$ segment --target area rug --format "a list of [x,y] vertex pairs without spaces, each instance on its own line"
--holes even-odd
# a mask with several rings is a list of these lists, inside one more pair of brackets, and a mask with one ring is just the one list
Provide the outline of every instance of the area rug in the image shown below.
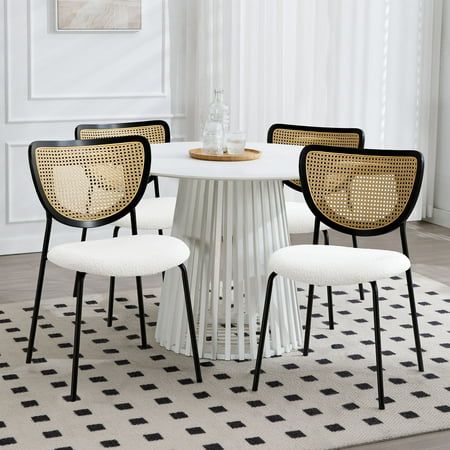
[[[8,303],[0,306],[0,446],[21,449],[90,449],[119,447],[126,449],[237,449],[254,447],[288,449],[330,449],[450,428],[450,288],[416,274],[415,281],[425,366],[424,374],[417,371],[405,280],[397,276],[379,283],[386,402],[386,411],[377,410],[371,303],[370,295],[362,302],[355,287],[334,289],[336,328],[331,332],[326,325],[325,291],[319,289],[314,313],[310,356],[306,357],[297,352],[264,360],[259,392],[251,392],[253,361],[202,361],[204,383],[195,384],[192,360],[161,348],[153,339],[158,303],[159,290],[147,291],[146,304],[151,349],[140,350],[135,296],[133,292],[118,298],[114,326],[108,330],[105,321],[106,296],[88,295],[83,312],[82,355],[79,383],[80,402],[71,403],[63,399],[69,392],[71,362],[67,355],[72,352],[74,302],[72,298],[44,300],[38,329],[34,364],[24,364],[32,303]],[[300,286],[299,303],[305,305],[305,292]]]

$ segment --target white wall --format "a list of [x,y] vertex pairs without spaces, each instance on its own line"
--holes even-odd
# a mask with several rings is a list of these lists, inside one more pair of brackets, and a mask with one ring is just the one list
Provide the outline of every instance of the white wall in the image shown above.
[[[43,139],[72,139],[76,124],[90,122],[120,122],[155,118],[169,121],[173,139],[185,139],[185,104],[183,68],[185,63],[184,38],[185,29],[184,2],[180,2],[169,23],[168,0],[142,0],[142,30],[135,32],[55,32],[55,0],[2,0],[0,7],[0,47],[2,55],[0,62],[0,186],[0,254],[34,251],[40,250],[44,227],[43,210],[37,200],[29,172],[26,149],[31,141]],[[55,242],[73,238],[80,233],[61,226],[55,229]],[[162,182],[162,192],[174,193],[174,183]]]
[[[142,0],[143,28],[137,32],[80,33],[81,32],[55,32],[55,0],[1,0],[0,5],[0,90],[0,254],[40,251],[44,225],[42,207],[38,204],[28,169],[27,148],[30,142],[41,139],[71,139],[76,124],[87,122],[115,122],[157,118],[169,121],[174,140],[190,139],[200,131],[193,119],[199,95],[208,96],[212,89],[199,74],[210,67],[198,55],[198,8],[205,3],[189,0]],[[366,118],[374,127],[386,123],[386,130],[381,133],[367,128],[367,146],[416,147],[418,135],[400,127],[400,136],[391,112],[401,113],[409,103],[416,105],[415,116],[407,119],[412,123],[416,121],[418,102],[415,95],[415,60],[420,38],[409,40],[404,36],[417,35],[413,27],[424,28],[418,25],[421,14],[413,15],[407,20],[393,21],[387,28],[387,10],[375,0],[369,6],[379,11],[378,18],[386,24],[379,32],[388,31],[394,43],[389,53],[385,48],[387,43],[381,44],[386,67],[394,66],[387,57],[394,58],[399,54],[410,56],[406,59],[413,65],[404,69],[413,75],[407,84],[404,79],[393,80],[395,86],[402,85],[401,101],[394,95],[386,96],[387,106],[376,109],[388,116],[382,120]],[[450,227],[450,178],[447,173],[450,166],[450,48],[450,4],[444,1],[441,73],[440,114],[436,187],[435,218],[443,216]],[[76,238],[79,233],[60,227],[56,231],[54,242]],[[393,3],[390,14],[394,17],[405,17],[400,3]],[[162,193],[175,194],[175,182],[162,182]],[[358,3],[358,8],[353,19],[364,32],[365,22],[359,22],[362,4]],[[239,116],[233,108],[240,95],[230,101],[235,120]],[[266,122],[262,121],[260,138],[265,139]],[[375,141],[376,136],[382,136],[382,142]],[[223,67],[230,61],[228,53]],[[424,58],[424,65],[432,67]],[[365,19],[374,18],[369,13]]]
[[435,190],[433,217],[430,221],[450,228],[450,4],[446,0],[443,5],[442,39],[440,75],[439,109],[438,136],[437,144]]

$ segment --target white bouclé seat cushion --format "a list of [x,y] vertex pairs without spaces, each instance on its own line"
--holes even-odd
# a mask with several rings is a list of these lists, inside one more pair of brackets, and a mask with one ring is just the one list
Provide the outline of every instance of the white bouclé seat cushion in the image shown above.
[[[138,204],[136,208],[137,227],[142,230],[149,230],[168,229],[172,227],[176,201],[176,197],[161,197],[157,198],[143,198]],[[126,215],[112,224],[116,226],[131,228],[131,223],[130,216]]]
[[319,286],[330,286],[349,285],[379,280],[400,274],[410,268],[410,260],[404,255],[398,252],[384,250],[318,245],[299,245],[282,248],[272,254],[269,263],[269,270],[293,280]]
[[[314,229],[315,219],[314,215],[309,208],[306,203],[302,202],[298,202],[286,201],[286,210],[288,226],[288,230],[289,234],[294,234],[313,233]],[[322,230],[328,229],[328,227],[321,223],[319,228]]]
[[64,268],[89,274],[120,277],[141,276],[156,274],[177,266],[188,259],[190,252],[186,244],[175,237],[154,235],[136,235],[108,239],[69,243],[56,246],[49,251],[48,260],[55,264]]

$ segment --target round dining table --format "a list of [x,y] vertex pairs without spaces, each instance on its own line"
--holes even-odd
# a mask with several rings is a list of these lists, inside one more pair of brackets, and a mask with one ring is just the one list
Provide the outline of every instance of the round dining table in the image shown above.
[[[268,275],[268,261],[273,252],[290,244],[287,223],[282,180],[298,179],[298,159],[303,147],[261,143],[248,143],[247,147],[261,151],[260,159],[239,162],[203,161],[189,157],[189,149],[201,147],[200,142],[173,142],[162,144],[152,145],[152,175],[179,179],[172,235],[183,240],[190,248],[190,257],[186,264],[188,272],[200,357],[212,359],[255,359]],[[278,277],[275,282],[264,356],[269,357],[298,349],[301,344],[301,328],[296,287],[292,281]],[[156,340],[167,349],[187,355],[191,353],[182,284],[178,271],[172,269],[166,273],[162,289],[156,328]]]

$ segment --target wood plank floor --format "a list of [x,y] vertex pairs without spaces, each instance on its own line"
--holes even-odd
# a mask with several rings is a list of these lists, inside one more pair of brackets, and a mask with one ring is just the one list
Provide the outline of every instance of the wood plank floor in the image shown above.
[[[424,222],[413,222],[408,224],[408,235],[410,251],[414,271],[450,286],[450,230]],[[28,300],[33,301],[40,254],[23,254],[17,255],[0,256],[0,304]],[[404,449],[413,450],[446,450],[450,448],[450,430],[425,434],[383,442],[354,447],[353,450],[400,450]],[[49,264],[44,285],[44,298],[55,298],[71,295],[74,274]],[[375,238],[359,238],[360,247],[379,248],[400,250],[400,240],[398,231]],[[86,280],[85,291],[89,293],[106,292],[108,288],[108,280],[101,277],[88,276]],[[330,231],[330,240],[332,244],[341,245],[350,245],[350,237]],[[117,281],[116,287],[117,291],[134,289],[134,279],[122,279]],[[144,278],[144,288],[161,285],[161,276]],[[292,237],[292,244],[311,243],[311,235],[297,235]]]

